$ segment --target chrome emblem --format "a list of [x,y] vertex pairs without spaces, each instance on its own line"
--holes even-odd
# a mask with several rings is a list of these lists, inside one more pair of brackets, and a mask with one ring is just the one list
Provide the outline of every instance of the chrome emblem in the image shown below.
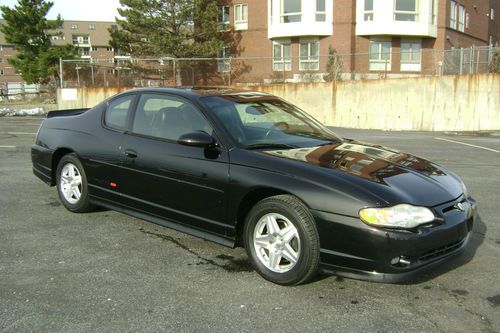
[[464,205],[462,203],[458,203],[453,206],[458,210],[462,211],[463,213],[465,210]]

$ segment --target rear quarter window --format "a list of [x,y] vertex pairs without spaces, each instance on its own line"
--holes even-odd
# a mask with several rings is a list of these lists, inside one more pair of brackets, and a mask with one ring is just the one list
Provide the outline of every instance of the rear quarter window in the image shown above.
[[127,122],[132,102],[135,97],[134,95],[129,95],[118,98],[110,102],[108,107],[105,113],[104,122],[107,127],[119,130],[125,130],[127,127]]

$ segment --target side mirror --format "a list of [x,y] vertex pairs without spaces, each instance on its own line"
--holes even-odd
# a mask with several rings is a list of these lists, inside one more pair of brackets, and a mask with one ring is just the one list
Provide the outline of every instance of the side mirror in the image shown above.
[[196,147],[209,148],[215,145],[214,138],[207,133],[202,131],[197,131],[195,132],[187,133],[180,136],[177,142],[182,145]]

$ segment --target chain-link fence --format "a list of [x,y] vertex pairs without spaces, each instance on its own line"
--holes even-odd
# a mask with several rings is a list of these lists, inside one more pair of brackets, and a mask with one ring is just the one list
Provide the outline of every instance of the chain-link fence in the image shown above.
[[74,87],[111,87],[122,86],[135,87],[162,86],[255,85],[283,83],[319,82],[338,80],[346,80],[446,75],[459,74],[483,73],[499,70],[500,48],[486,47],[474,47],[466,49],[458,49],[442,51],[425,50],[411,53],[406,52],[400,53],[396,52],[386,53],[332,54],[320,56],[296,57],[196,58],[175,59],[171,58],[142,59],[126,57],[116,57],[112,59],[95,59],[61,60],[61,86],[65,88]]

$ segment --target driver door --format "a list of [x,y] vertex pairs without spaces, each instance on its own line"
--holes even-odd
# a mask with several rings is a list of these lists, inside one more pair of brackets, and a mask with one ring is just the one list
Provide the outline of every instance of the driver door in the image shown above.
[[229,170],[228,151],[218,148],[207,149],[182,145],[176,142],[182,134],[198,131],[204,131],[213,136],[212,126],[198,109],[187,100],[173,95],[158,93],[145,93],[140,96],[133,119],[131,131],[124,134],[123,150],[125,155],[124,165],[128,171],[128,177],[121,190],[136,209],[198,229],[222,235],[226,233],[226,194]]

